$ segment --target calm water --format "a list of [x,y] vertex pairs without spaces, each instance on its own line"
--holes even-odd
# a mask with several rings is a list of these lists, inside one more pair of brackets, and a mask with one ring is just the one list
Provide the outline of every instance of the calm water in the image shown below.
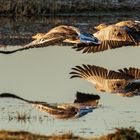
[[[23,102],[12,99],[0,99],[0,129],[21,130],[28,130],[28,131],[47,135],[54,133],[72,132],[77,135],[90,137],[96,135],[101,135],[110,132],[114,131],[114,128],[119,127],[124,127],[133,126],[140,131],[140,108],[139,110],[140,102],[140,97],[126,98],[114,95],[99,93],[95,90],[93,85],[81,79],[69,79],[69,72],[71,72],[71,68],[77,65],[86,64],[92,64],[115,70],[126,67],[140,67],[140,61],[139,63],[140,55],[140,48],[138,47],[134,48],[130,47],[111,50],[106,51],[94,54],[83,54],[80,52],[76,52],[69,46],[59,47],[61,46],[51,46],[47,48],[33,49],[26,51],[19,52],[11,55],[4,55],[0,54],[0,63],[1,67],[0,74],[0,92],[8,92],[13,93],[25,98],[33,100],[39,100],[48,102],[59,103],[66,102],[71,103],[74,99],[76,91],[82,91],[80,92],[99,94],[101,97],[100,103],[103,107],[95,110],[87,115],[81,118],[74,120],[62,120],[54,119],[47,114],[41,112],[36,109],[34,109],[29,105]],[[33,118],[23,123],[24,122],[19,122],[15,119],[9,121],[9,116],[15,116],[17,112],[25,112]],[[81,20],[77,19],[77,23],[84,27],[88,28],[87,24]],[[130,19],[131,16],[119,17],[118,18],[114,17],[115,20],[119,20]],[[96,17],[94,17],[95,21],[101,22],[103,20]],[[4,27],[9,30],[11,28],[10,24]],[[106,17],[106,21],[110,21],[110,16]],[[65,24],[66,19],[60,21]],[[91,26],[92,18],[91,23],[89,19],[88,21]],[[24,33],[29,33],[28,29]],[[139,16],[134,18],[138,20]],[[11,33],[15,30],[11,29]]]

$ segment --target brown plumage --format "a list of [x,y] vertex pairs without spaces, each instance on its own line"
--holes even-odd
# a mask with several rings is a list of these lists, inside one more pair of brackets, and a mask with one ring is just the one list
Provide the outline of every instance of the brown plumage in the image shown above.
[[98,103],[99,103],[100,96],[92,94],[84,94],[86,93],[77,92],[75,101],[73,102],[75,103],[71,103],[55,104],[50,104],[45,102],[35,101],[31,101],[18,96],[14,94],[8,93],[4,93],[0,94],[0,98],[13,98],[21,100],[26,102],[30,104],[34,107],[42,111],[51,115],[56,118],[60,119],[64,119],[77,118],[81,117],[89,113],[90,112],[92,112],[92,110],[98,107]]
[[37,34],[32,36],[33,39],[38,39],[36,40],[41,39],[43,40],[48,39],[52,39],[58,37],[59,39],[59,36],[62,36],[64,40],[63,40],[64,42],[73,43],[78,43],[80,42],[78,38],[77,37],[78,33],[80,32],[78,28],[71,26],[64,25],[60,25],[60,26],[55,27],[48,31],[48,33],[37,33]]
[[105,23],[102,23],[94,27],[97,31],[98,29],[98,31],[103,29],[107,27],[108,25],[109,27],[109,25]]
[[[134,29],[139,32],[140,30],[139,21],[135,21],[129,20],[127,21],[121,21],[111,25],[114,25],[121,27],[126,26],[127,26]],[[98,30],[98,31],[103,29],[109,26],[110,26],[110,24],[104,23],[102,23],[98,25],[94,27],[94,28]]]
[[[34,39],[35,39],[35,40],[28,44],[17,49],[9,51],[0,51],[0,53],[7,54],[13,53],[19,51],[25,50],[33,48],[39,48],[46,47],[52,45],[54,45],[64,42],[78,44],[80,43],[81,45],[81,43],[85,45],[87,44],[85,42],[81,42],[80,38],[79,40],[80,30],[78,28],[71,26],[64,25],[60,25],[60,26],[55,27],[50,30],[45,34],[46,33],[39,33],[31,37]],[[92,36],[91,37],[92,39]],[[93,38],[94,40],[94,37]]]
[[40,39],[46,34],[44,33],[38,33],[34,35],[33,34],[32,39]]
[[118,23],[110,25],[105,24],[103,23],[98,26],[94,27],[100,31],[95,32],[93,35],[101,41],[101,45],[97,46],[92,45],[86,46],[82,46],[81,44],[77,44],[79,45],[72,47],[78,51],[83,51],[83,53],[93,53],[103,51],[110,49],[119,48],[125,46],[138,46],[138,45],[140,42],[140,28],[139,23],[138,23],[134,21],[123,21]]
[[139,32],[140,32],[140,28],[139,23],[138,21],[127,20],[129,21],[121,21],[115,24],[116,25],[121,27],[124,26],[128,26],[130,28],[134,29]]
[[[126,89],[126,86],[131,83],[133,82],[135,85],[135,80],[140,80],[140,69],[134,68],[125,68],[121,70],[118,71],[108,70],[104,68],[92,65],[85,65],[81,66],[77,66],[74,68],[72,68],[73,71],[69,74],[72,74],[71,78],[73,78],[78,77],[86,80],[92,83],[98,91],[104,92],[115,93],[120,93],[120,95],[125,96],[133,96],[139,94],[140,91],[138,88],[131,90]],[[138,89],[139,91],[137,91]]]

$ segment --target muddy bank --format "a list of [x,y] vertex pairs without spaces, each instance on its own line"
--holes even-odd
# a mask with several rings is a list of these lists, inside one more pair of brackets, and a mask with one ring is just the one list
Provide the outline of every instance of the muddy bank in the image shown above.
[[3,16],[22,16],[43,15],[47,15],[52,14],[50,15],[67,14],[72,14],[74,15],[79,13],[82,14],[82,13],[87,15],[88,14],[94,14],[94,12],[101,11],[112,11],[110,10],[117,11],[140,11],[140,0],[134,0],[136,1],[128,0],[85,0],[54,0],[56,1],[50,0],[1,0],[0,3],[0,15]]

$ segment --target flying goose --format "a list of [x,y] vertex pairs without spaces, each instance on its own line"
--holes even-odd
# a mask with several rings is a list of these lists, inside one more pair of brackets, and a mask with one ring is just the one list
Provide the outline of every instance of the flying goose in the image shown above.
[[91,34],[87,33],[79,32],[81,31],[77,28],[73,26],[63,25],[59,25],[61,26],[57,26],[48,31],[46,34],[40,33],[34,36],[31,37],[35,39],[35,40],[28,44],[17,49],[9,51],[2,51],[1,49],[0,53],[7,54],[13,53],[19,51],[26,50],[31,48],[35,48],[46,47],[51,45],[55,45],[64,42],[76,44],[82,44],[83,46],[85,45],[94,44],[95,46],[100,44],[100,41]]
[[[114,24],[112,25],[116,25],[122,27],[123,26],[127,26],[131,28],[133,28],[137,31],[139,31],[140,30],[139,23],[140,25],[140,21],[136,21],[128,20],[126,21],[121,21]],[[111,25],[106,23],[102,23],[94,27],[96,30],[101,30]]]
[[106,92],[116,94],[118,93],[120,95],[129,97],[132,96],[136,95],[140,95],[140,69],[129,67],[131,68],[126,68],[118,70],[119,71],[108,70],[105,68],[93,65],[84,65],[84,64],[81,66],[77,66],[73,68],[72,67],[72,71],[70,74],[72,75],[71,78],[75,78],[76,77],[84,79],[90,82],[95,86],[96,90],[102,92]]
[[98,105],[100,97],[99,95],[90,94],[80,93],[82,92],[77,92],[76,94],[76,98],[74,102],[75,103],[52,104],[50,104],[45,102],[35,101],[31,101],[18,96],[14,94],[8,93],[4,93],[0,94],[0,98],[15,98],[26,102],[30,104],[34,107],[38,109],[43,112],[45,112],[51,115],[56,118],[60,119],[64,119],[77,118],[81,117],[89,113],[90,112],[92,112],[95,108],[99,107]]
[[103,51],[110,49],[121,48],[119,47],[128,46],[136,46],[140,45],[140,22],[138,21],[122,21],[115,24],[109,25],[108,25],[104,23],[98,26],[94,27],[99,30],[98,31],[92,34],[99,40],[100,40],[101,44],[97,46],[93,45],[88,45],[84,46],[83,44],[78,44],[72,48],[76,49],[76,51],[82,51],[84,53],[93,53]]

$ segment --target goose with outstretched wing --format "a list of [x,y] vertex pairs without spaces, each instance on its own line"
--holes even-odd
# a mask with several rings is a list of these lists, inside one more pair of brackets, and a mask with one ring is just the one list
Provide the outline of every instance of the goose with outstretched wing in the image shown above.
[[41,111],[49,114],[56,118],[60,119],[64,119],[77,118],[81,117],[91,112],[98,107],[99,107],[98,102],[99,104],[100,96],[98,95],[90,94],[80,93],[82,92],[77,92],[76,94],[76,98],[74,102],[75,103],[71,103],[55,104],[50,104],[45,102],[35,101],[31,101],[18,96],[14,94],[8,93],[4,93],[0,94],[0,98],[13,98],[21,100],[26,102],[30,104],[34,107],[40,110]]
[[36,39],[35,40],[28,44],[20,47],[18,49],[7,51],[0,50],[0,53],[7,54],[15,53],[16,52],[33,48],[38,48],[47,47],[47,46],[59,44],[63,42],[77,44],[82,44],[83,46],[86,45],[91,44],[96,46],[100,44],[100,41],[95,37],[92,34],[86,33],[81,32],[80,29],[77,28],[73,26],[64,25],[60,25],[60,26],[55,27],[48,31],[48,32],[44,34],[40,33],[32,37],[32,38]]
[[130,96],[139,95],[140,93],[140,69],[134,68],[127,68],[121,69],[117,71],[109,70],[105,68],[93,65],[84,65],[84,64],[81,66],[77,66],[73,68],[72,67],[72,71],[70,74],[72,75],[71,78],[76,78],[76,77],[84,79],[90,82],[94,85],[95,85],[96,90],[101,92],[105,92],[117,94],[124,96]]
[[[128,21],[120,21],[116,23],[112,24],[112,25],[116,25],[121,27],[125,26],[129,26],[128,27],[133,29],[139,32],[140,30],[140,25],[139,27],[140,21],[126,20]],[[100,24],[95,26],[94,29],[96,29],[98,31],[103,29],[111,25],[111,24],[103,23]]]
[[101,44],[97,46],[93,45],[89,45],[85,46],[82,44],[78,44],[72,48],[76,49],[76,51],[82,51],[84,53],[93,53],[103,51],[110,49],[112,49],[129,46],[136,46],[140,45],[140,22],[138,21],[122,21],[115,24],[109,25],[104,24],[104,23],[99,25],[95,27],[98,31],[92,34],[99,40],[100,40]]

